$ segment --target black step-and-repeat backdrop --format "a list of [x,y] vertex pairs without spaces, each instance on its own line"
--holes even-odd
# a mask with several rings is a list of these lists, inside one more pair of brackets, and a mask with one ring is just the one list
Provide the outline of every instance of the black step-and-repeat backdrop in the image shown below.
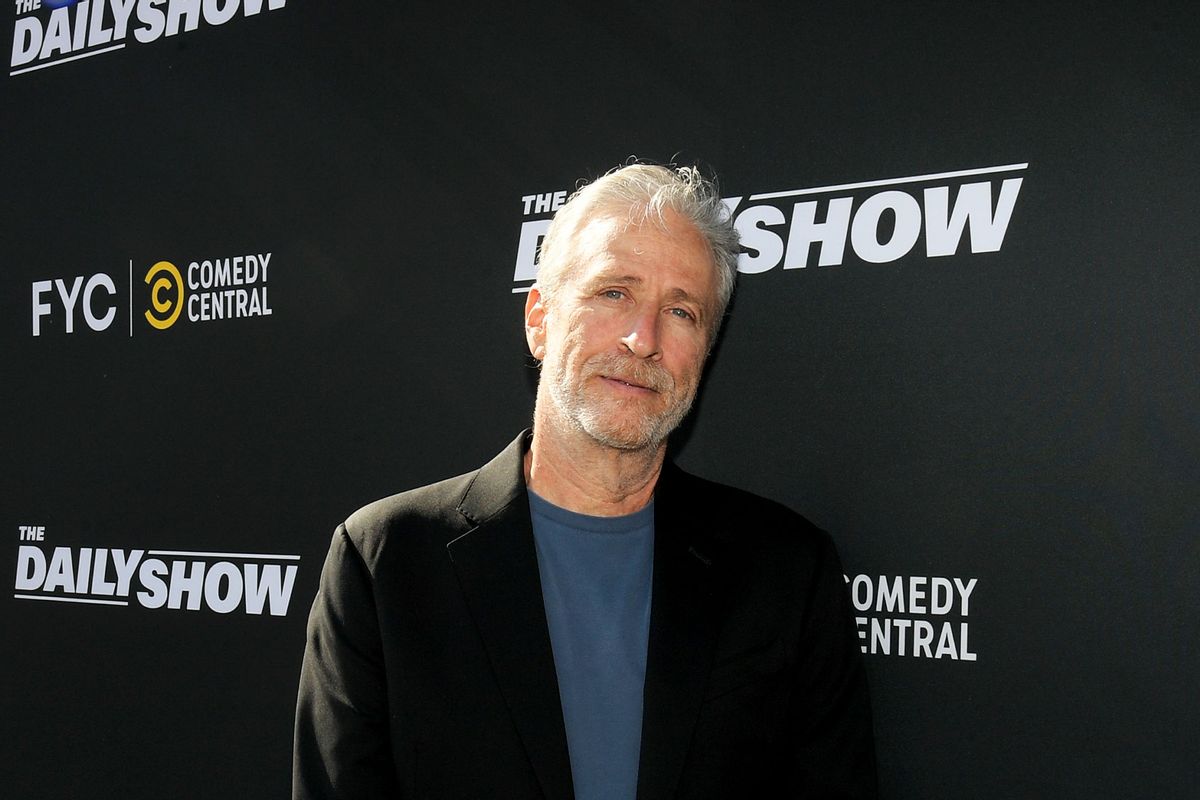
[[1200,506],[1200,174],[1197,18],[1190,6],[1016,10],[1009,4],[727,4],[487,5],[242,0],[15,0],[6,7],[12,54],[3,80],[2,425],[3,629],[2,794],[6,797],[286,797],[289,785],[292,714],[307,613],[333,526],[364,501],[476,467],[529,422],[536,375],[524,351],[520,314],[546,221],[582,176],[598,174],[632,156],[715,169],[746,246],[739,289],[695,414],[672,446],[686,469],[782,500],[833,533],[842,551],[873,690],[882,787],[886,798],[1185,798],[1200,785],[1198,594]]

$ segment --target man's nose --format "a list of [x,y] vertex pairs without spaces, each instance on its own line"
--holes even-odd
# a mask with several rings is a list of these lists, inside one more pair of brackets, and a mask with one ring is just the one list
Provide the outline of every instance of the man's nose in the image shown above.
[[641,359],[660,360],[662,356],[659,329],[661,318],[656,311],[637,312],[630,320],[627,332],[619,341],[636,357]]

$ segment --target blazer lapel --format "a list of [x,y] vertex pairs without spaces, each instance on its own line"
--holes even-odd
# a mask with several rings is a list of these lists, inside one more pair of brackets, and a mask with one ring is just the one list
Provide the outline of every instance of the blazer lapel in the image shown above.
[[545,612],[523,473],[522,457],[527,446],[525,433],[480,471],[457,508],[475,527],[447,545],[448,553],[514,723],[547,800],[567,800],[573,796],[569,758],[554,663]]
[[698,493],[687,491],[688,477],[669,462],[665,465],[655,495],[655,556],[647,666],[643,700],[643,724],[637,795],[639,800],[665,800],[673,794],[680,777],[712,663],[720,622],[718,611],[720,566],[716,542],[709,537],[705,521],[697,511]]

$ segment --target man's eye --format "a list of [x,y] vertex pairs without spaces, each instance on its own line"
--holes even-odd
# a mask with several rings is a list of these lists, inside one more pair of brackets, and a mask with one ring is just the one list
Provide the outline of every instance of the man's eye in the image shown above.
[[613,289],[603,291],[602,296],[608,299],[620,300],[626,296],[622,291]]
[[693,314],[685,309],[681,308],[673,308],[669,310],[671,314],[679,318],[690,321],[694,320],[695,318]]

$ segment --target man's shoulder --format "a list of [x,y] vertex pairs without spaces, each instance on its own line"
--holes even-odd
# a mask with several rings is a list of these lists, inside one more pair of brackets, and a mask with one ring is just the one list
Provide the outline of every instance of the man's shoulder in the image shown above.
[[384,550],[400,550],[411,554],[421,550],[441,550],[451,541],[476,525],[489,514],[511,502],[521,475],[521,450],[524,432],[492,460],[478,469],[388,496],[365,505],[350,515],[338,529],[371,565]]
[[818,527],[795,510],[781,502],[763,496],[743,488],[715,481],[675,468],[672,477],[673,488],[688,499],[692,505],[707,515],[716,515],[721,518],[734,517],[761,522],[772,529],[779,528],[815,534],[823,533]]
[[479,470],[470,472],[404,491],[376,500],[361,507],[348,516],[344,524],[348,532],[356,536],[382,535],[400,523],[444,524],[459,517],[455,509]]
[[351,513],[339,527],[338,534],[345,536],[367,564],[374,568],[387,551],[396,556],[405,551],[411,556],[422,551],[440,551],[446,543],[465,531],[466,521],[456,508],[479,470],[471,472],[394,494],[369,503]]
[[839,614],[844,597],[842,565],[831,535],[785,504],[750,491],[689,475],[675,485],[680,489],[673,506],[688,506],[682,513],[698,552],[721,570],[726,591],[727,612],[726,633],[731,651],[753,651],[767,643],[798,635],[805,620],[829,619],[829,614]]
[[707,504],[745,513],[750,513],[815,528],[806,518],[785,504],[740,487],[715,481],[690,473],[679,470],[678,474],[685,489]]
[[744,552],[753,552],[765,557],[786,556],[822,557],[834,546],[828,533],[788,505],[745,489],[711,480],[678,470],[675,475],[680,493],[686,495],[697,514],[713,537],[724,546]]

